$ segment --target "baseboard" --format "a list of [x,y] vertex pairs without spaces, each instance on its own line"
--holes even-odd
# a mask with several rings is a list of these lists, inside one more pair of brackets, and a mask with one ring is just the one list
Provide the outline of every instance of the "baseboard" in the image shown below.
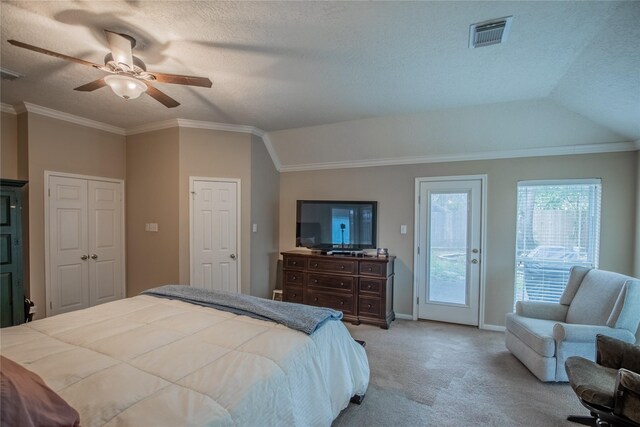
[[409,314],[406,314],[396,313],[395,316],[396,319],[403,320],[413,320],[413,316]]
[[496,325],[488,324],[484,324],[479,328],[485,330],[501,332],[505,332],[506,328],[505,326]]

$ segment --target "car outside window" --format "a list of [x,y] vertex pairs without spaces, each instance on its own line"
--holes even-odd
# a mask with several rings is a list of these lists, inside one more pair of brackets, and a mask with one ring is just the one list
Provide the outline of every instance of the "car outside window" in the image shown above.
[[599,179],[587,180],[545,181],[523,181],[518,183],[515,277],[515,300],[535,301],[558,302],[566,285],[571,267],[577,265],[588,267],[598,267],[598,259],[600,220],[601,184]]

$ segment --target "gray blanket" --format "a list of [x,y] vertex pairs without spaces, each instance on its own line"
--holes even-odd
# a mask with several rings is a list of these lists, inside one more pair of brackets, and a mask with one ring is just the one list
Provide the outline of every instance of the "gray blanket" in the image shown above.
[[331,320],[342,320],[342,312],[327,308],[316,307],[299,304],[276,301],[240,294],[221,291],[213,291],[182,285],[166,285],[147,290],[141,293],[148,295],[164,298],[173,299],[247,316],[258,319],[272,321],[279,323],[310,335],[325,322]]

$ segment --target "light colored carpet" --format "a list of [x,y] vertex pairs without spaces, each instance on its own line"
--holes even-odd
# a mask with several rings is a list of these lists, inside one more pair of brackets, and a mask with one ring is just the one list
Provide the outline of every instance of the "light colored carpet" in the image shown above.
[[388,331],[372,326],[346,324],[354,339],[365,340],[371,371],[370,385],[362,406],[350,404],[334,422],[333,426],[573,426],[577,426],[565,419],[570,414],[589,415],[567,384],[541,383],[504,347],[504,333],[480,330],[476,328],[437,322],[395,320]]

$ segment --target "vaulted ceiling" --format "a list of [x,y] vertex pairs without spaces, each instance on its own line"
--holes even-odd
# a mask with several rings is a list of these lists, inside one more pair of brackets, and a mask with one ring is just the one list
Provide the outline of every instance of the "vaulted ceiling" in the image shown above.
[[[285,130],[353,121],[360,123],[379,117],[428,117],[442,124],[462,114],[484,113],[484,124],[503,126],[504,114],[487,116],[490,109],[510,110],[509,105],[537,105],[539,115],[550,116],[556,109],[572,117],[562,131],[569,134],[574,126],[583,126],[577,132],[588,133],[595,127],[599,138],[585,141],[590,144],[640,140],[640,2],[595,1],[519,2],[208,2],[106,1],[1,1],[1,66],[24,76],[17,80],[0,82],[1,103],[16,105],[24,101],[124,128],[175,118],[254,126],[277,136]],[[101,71],[11,46],[6,40],[13,39],[101,64],[108,49],[103,29],[129,34],[138,41],[133,53],[143,59],[151,71],[206,76],[213,81],[212,89],[163,84],[156,86],[183,104],[170,110],[146,96],[128,102],[115,96],[107,87],[87,94],[72,89],[105,75]],[[473,49],[468,48],[469,24],[505,16],[514,16],[510,34],[505,44]],[[513,143],[514,134],[491,137],[496,149],[504,149]],[[528,148],[550,144],[544,133],[538,139],[528,131]],[[292,144],[289,139],[273,144],[285,159]],[[290,162],[308,163],[304,156]],[[412,147],[397,146],[402,154]],[[364,157],[376,157],[374,150]]]

